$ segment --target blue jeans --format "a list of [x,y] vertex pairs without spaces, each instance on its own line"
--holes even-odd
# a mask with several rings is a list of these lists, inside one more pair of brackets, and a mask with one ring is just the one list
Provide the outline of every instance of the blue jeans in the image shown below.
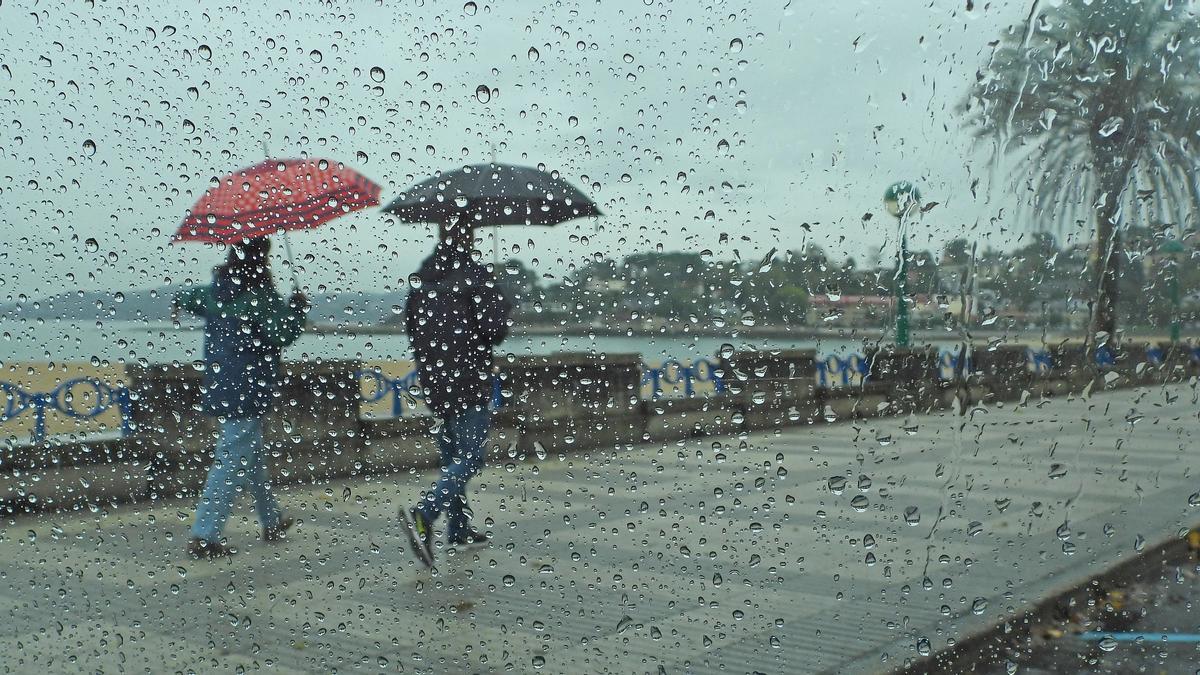
[[441,460],[441,477],[424,496],[416,509],[432,524],[444,510],[447,517],[447,538],[452,542],[459,541],[469,527],[469,511],[466,495],[467,482],[483,467],[486,439],[490,424],[490,412],[485,408],[474,408],[443,418],[443,426],[438,438]]
[[281,515],[277,500],[271,492],[265,464],[263,437],[263,422],[261,417],[225,419],[220,422],[220,437],[216,445],[213,462],[197,510],[196,519],[192,529],[192,537],[212,542],[218,542],[237,493],[248,489],[253,496],[260,523],[264,530],[280,525]]

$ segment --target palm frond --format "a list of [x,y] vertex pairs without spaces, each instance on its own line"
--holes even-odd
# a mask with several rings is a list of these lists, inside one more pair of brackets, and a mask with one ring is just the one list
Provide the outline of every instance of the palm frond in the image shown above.
[[1118,206],[1122,215],[1141,221],[1182,217],[1200,210],[1200,190],[1192,174],[1200,161],[1200,24],[1197,0],[1064,0],[1058,7],[1047,6],[1034,18],[1030,31],[1018,26],[1005,31],[981,75],[959,108],[977,140],[989,139],[993,151],[1011,161],[1013,186],[1030,186],[1035,194],[1017,208],[1029,228],[1070,231],[1084,211],[1094,212],[1097,186],[1095,167],[1100,160],[1124,157],[1126,177]]

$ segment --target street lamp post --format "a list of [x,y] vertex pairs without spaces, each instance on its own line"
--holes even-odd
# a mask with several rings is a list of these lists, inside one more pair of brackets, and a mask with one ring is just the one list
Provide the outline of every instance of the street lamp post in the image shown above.
[[910,181],[900,181],[892,185],[884,192],[884,207],[898,220],[899,244],[898,262],[895,283],[896,311],[895,342],[897,347],[904,348],[910,346],[909,311],[907,300],[907,226],[909,218],[920,208],[920,192]]

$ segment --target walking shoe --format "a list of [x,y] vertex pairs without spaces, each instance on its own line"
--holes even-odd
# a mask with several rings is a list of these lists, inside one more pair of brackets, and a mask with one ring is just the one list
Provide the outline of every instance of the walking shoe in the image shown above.
[[282,540],[285,536],[287,531],[295,525],[295,519],[288,517],[283,517],[275,527],[263,529],[262,538],[265,542],[276,542]]
[[400,515],[412,551],[424,566],[428,568],[433,567],[432,530],[428,521],[415,507],[407,512],[401,508]]
[[187,551],[190,556],[196,559],[202,559],[213,560],[221,557],[232,556],[237,550],[218,542],[211,542],[197,538],[193,538],[189,543],[187,547]]

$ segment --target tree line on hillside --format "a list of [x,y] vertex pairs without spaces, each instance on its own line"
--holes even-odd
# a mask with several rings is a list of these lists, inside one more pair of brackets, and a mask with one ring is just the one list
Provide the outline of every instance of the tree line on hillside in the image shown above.
[[[834,260],[821,246],[810,244],[796,251],[775,251],[755,261],[715,259],[710,252],[638,252],[619,259],[597,256],[560,276],[542,274],[516,259],[505,261],[496,275],[507,292],[518,303],[517,323],[548,325],[700,325],[718,328],[726,326],[836,326],[883,327],[892,320],[896,275],[895,260],[860,265],[854,256]],[[967,239],[952,239],[938,254],[924,249],[909,254],[907,293],[917,325],[926,328],[955,328],[964,317],[962,301],[969,297],[970,323],[1015,328],[1083,329],[1094,292],[1088,285],[1091,248],[1085,244],[1060,246],[1050,233],[1035,233],[1019,248],[1007,251],[993,248],[975,250]],[[1185,236],[1183,254],[1160,254],[1166,234],[1131,227],[1126,233],[1121,277],[1123,319],[1129,327],[1154,328],[1168,325],[1175,311],[1169,292],[1172,275],[1177,279],[1183,320],[1194,321],[1200,306],[1200,271],[1193,261],[1200,252],[1200,237]]]

